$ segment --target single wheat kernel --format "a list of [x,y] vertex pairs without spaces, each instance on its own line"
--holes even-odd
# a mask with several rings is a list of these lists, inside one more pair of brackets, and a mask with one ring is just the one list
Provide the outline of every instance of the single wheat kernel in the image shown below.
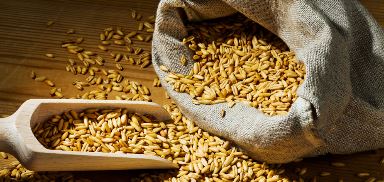
[[139,34],[140,35],[136,35],[136,39],[141,40],[139,41],[144,41],[144,38]]
[[53,25],[55,22],[53,21],[48,21],[46,24],[48,27]]
[[105,41],[106,39],[106,38],[105,34],[101,33],[100,32],[99,38],[101,41]]
[[110,45],[112,43],[109,41],[101,41],[101,44],[104,45]]
[[69,34],[74,34],[75,32],[75,30],[73,29],[68,29],[66,33]]
[[136,11],[134,10],[132,10],[131,15],[132,19],[136,19]]
[[180,59],[180,63],[184,66],[188,63],[187,62],[185,55],[182,55]]
[[147,29],[146,32],[151,33],[155,32],[154,31],[154,29]]
[[165,72],[169,72],[169,70],[166,66],[162,65],[160,66],[160,70],[161,70]]
[[100,50],[107,51],[108,49],[108,48],[102,45],[98,45],[98,47]]
[[139,54],[142,52],[142,48],[137,48],[134,50],[134,54],[138,55]]
[[36,77],[35,80],[36,81],[42,82],[46,80],[47,78],[44,76],[38,76],[40,77]]
[[146,28],[151,29],[153,29],[154,28],[152,24],[148,22],[144,22],[143,24]]
[[123,67],[118,63],[117,62],[116,67],[117,69],[121,71],[123,70]]
[[141,21],[138,26],[138,30],[141,31],[143,30],[144,25]]
[[31,71],[30,76],[30,78],[35,79],[36,77],[36,73],[33,71]]
[[61,92],[56,91],[56,92],[53,94],[59,98],[62,98],[63,96]]
[[4,152],[0,152],[0,156],[4,159],[8,159],[8,155]]
[[118,29],[117,27],[116,33],[121,36],[124,36],[124,34],[120,27]]
[[138,33],[135,31],[133,31],[129,33],[125,36],[129,38],[130,38],[136,35]]
[[55,54],[48,53],[44,55],[47,57],[52,58],[56,57],[53,55]]
[[321,176],[325,177],[326,176],[330,176],[332,174],[329,172],[321,172],[320,175]]
[[50,80],[46,79],[45,82],[48,86],[53,87],[56,85]]
[[364,181],[367,182],[377,182],[376,178],[375,177],[371,177],[366,180]]
[[77,45],[78,44],[81,44],[84,40],[84,38],[82,37],[78,37],[76,40]]
[[145,68],[151,64],[151,61],[147,60],[146,60],[141,64],[141,68]]
[[221,112],[220,113],[222,118],[224,118],[226,114],[226,111],[225,110],[221,110]]
[[370,176],[370,173],[365,172],[364,172],[357,173],[357,176],[360,177],[366,177]]
[[144,40],[146,42],[150,42],[148,41],[152,40],[152,35],[147,35],[149,36],[146,36]]

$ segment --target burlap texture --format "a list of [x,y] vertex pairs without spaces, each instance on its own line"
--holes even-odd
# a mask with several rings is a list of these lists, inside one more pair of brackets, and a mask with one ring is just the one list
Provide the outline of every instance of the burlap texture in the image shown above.
[[[186,116],[196,122],[201,128],[234,142],[255,159],[273,163],[284,163],[302,157],[328,153],[344,154],[384,147],[384,41],[383,30],[362,5],[357,0],[247,0],[243,1],[229,0],[164,0],[160,2],[157,12],[156,25],[153,40],[153,61],[154,67],[164,87]],[[187,33],[180,15],[181,10],[186,13],[188,21],[199,21],[226,16],[239,12],[268,29],[280,37],[306,66],[307,76],[305,81],[298,90],[298,99],[292,106],[288,115],[271,117],[245,104],[237,104],[231,109],[226,103],[213,105],[194,105],[191,98],[188,94],[175,92],[169,84],[164,81],[166,73],[159,69],[159,65],[164,65],[174,72],[187,74],[192,67],[191,53],[181,42],[182,38],[186,37]],[[188,55],[188,66],[182,66],[178,60],[182,54]],[[226,116],[222,119],[220,113],[222,109],[226,110]]]

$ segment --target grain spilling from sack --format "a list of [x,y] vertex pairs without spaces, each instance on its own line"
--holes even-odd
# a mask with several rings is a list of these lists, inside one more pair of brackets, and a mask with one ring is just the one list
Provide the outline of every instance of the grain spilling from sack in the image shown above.
[[[187,93],[192,96],[194,104],[213,104],[227,102],[231,105],[235,102],[245,102],[269,115],[286,114],[297,97],[296,91],[305,78],[305,68],[304,64],[296,60],[295,54],[289,50],[282,40],[245,17],[239,15],[232,18],[227,18],[224,20],[217,20],[209,22],[191,24],[187,28],[190,36],[183,39],[183,43],[190,49],[193,55],[191,58],[194,61],[192,69],[188,75],[184,75],[170,72],[165,80],[169,83],[173,85],[174,90],[178,92]],[[181,55],[181,61],[184,66],[185,63],[185,57]],[[163,66],[161,70],[167,71],[170,70]]]
[[148,174],[143,174],[138,177],[155,181],[222,181],[250,181],[254,180],[259,181],[289,181],[280,175],[284,173],[284,169],[274,168],[270,165],[254,161],[235,147],[231,146],[229,142],[202,130],[191,121],[184,117],[176,106],[172,104],[163,106],[170,114],[173,120],[167,121],[158,121],[153,116],[136,113],[131,113],[124,109],[87,109],[80,112],[72,111],[64,112],[63,114],[54,116],[46,122],[39,124],[34,127],[33,132],[40,143],[49,149],[68,151],[132,153],[154,155],[167,159],[179,165],[179,169],[168,173]]

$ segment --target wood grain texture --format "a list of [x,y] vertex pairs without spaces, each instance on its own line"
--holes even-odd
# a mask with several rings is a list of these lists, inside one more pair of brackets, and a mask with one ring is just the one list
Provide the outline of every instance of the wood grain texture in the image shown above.
[[[56,83],[57,87],[62,88],[65,96],[74,96],[79,92],[71,84],[74,79],[84,79],[85,76],[74,76],[64,70],[68,58],[76,58],[60,47],[60,42],[70,37],[84,36],[85,41],[82,45],[87,49],[99,52],[96,47],[99,33],[105,28],[111,26],[120,26],[126,29],[136,29],[137,23],[130,18],[130,9],[134,9],[146,16],[154,14],[158,1],[152,0],[132,1],[134,0],[106,1],[79,0],[75,1],[51,0],[36,0],[32,1],[24,0],[1,0],[0,5],[0,102],[0,115],[11,115],[26,100],[32,98],[49,98],[49,87],[43,83],[33,81],[29,77],[30,70],[34,70],[39,75],[47,76]],[[293,172],[295,168],[308,168],[308,172],[303,177],[307,180],[323,171],[331,172],[332,176],[324,177],[317,177],[318,181],[335,181],[340,178],[346,181],[363,181],[368,178],[356,178],[356,172],[368,172],[378,179],[384,179],[384,166],[378,163],[384,155],[384,150],[378,150],[349,155],[329,155],[306,159],[300,162],[292,163],[284,165],[289,173]],[[123,73],[126,78],[137,81],[148,87],[152,92],[151,99],[160,104],[169,102],[164,96],[164,90],[152,87],[152,81],[156,74],[151,67],[142,69],[137,66],[130,66],[122,63],[125,69]],[[104,172],[76,172],[75,175],[89,178],[96,181],[126,181],[130,176],[139,174],[141,172],[153,172],[151,171],[106,171]],[[384,0],[361,0],[363,4],[383,27],[384,25]],[[334,161],[347,163],[347,167],[333,167],[329,165]],[[114,63],[106,53],[101,54],[108,58],[106,68],[114,68]],[[0,168],[9,164],[14,158],[6,160],[0,159]],[[75,29],[77,34],[68,36],[65,32],[71,28]],[[140,47],[150,50],[150,43],[139,43]],[[54,25],[47,29],[46,23],[50,20],[56,21]],[[55,54],[55,58],[48,58],[44,56],[47,52]]]

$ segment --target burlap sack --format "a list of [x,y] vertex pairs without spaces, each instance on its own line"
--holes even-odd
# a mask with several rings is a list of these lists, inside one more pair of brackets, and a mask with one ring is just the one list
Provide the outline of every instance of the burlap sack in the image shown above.
[[[153,41],[153,65],[162,82],[163,86],[181,109],[185,115],[194,121],[202,128],[232,141],[238,145],[255,159],[273,163],[283,163],[302,157],[328,153],[344,154],[384,147],[384,43],[383,30],[362,5],[357,0],[314,0],[310,1],[296,0],[247,0],[243,1],[229,0],[163,0],[159,4]],[[189,21],[200,21],[230,15],[236,12],[240,12],[277,35],[286,42],[290,49],[296,52],[297,58],[306,64],[307,76],[305,81],[298,90],[298,99],[292,106],[288,115],[270,117],[245,104],[237,104],[232,108],[228,108],[228,104],[206,105],[194,105],[191,98],[188,94],[175,92],[164,80],[166,73],[158,69],[163,64],[175,72],[187,74],[191,68],[193,61],[189,61],[188,66],[182,66],[179,61],[180,55],[191,55],[187,48],[182,45],[181,41],[187,34],[179,11],[184,11]],[[222,109],[226,110],[226,118],[221,118],[220,113]]]

